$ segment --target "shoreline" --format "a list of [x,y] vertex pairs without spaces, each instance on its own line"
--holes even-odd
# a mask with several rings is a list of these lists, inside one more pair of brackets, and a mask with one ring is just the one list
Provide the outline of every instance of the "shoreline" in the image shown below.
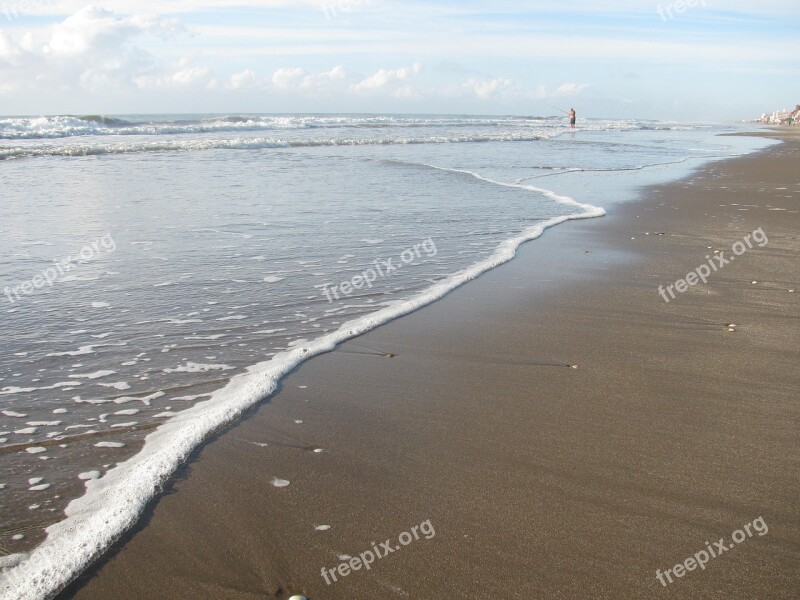
[[[585,386],[580,380],[586,361],[578,362],[579,383],[569,380],[574,370],[553,368],[571,365],[578,350],[562,351],[557,339],[561,331],[539,331],[552,343],[533,355],[516,333],[525,316],[542,310],[551,316],[559,313],[560,301],[553,299],[592,286],[609,287],[602,277],[605,268],[614,273],[641,265],[642,257],[653,249],[641,247],[642,236],[633,235],[637,240],[623,241],[620,232],[634,223],[623,224],[618,218],[631,220],[633,207],[645,210],[646,200],[614,208],[614,219],[586,222],[573,222],[551,231],[537,242],[521,247],[517,259],[452,292],[448,297],[343,345],[334,352],[317,357],[303,365],[282,381],[280,391],[256,410],[251,417],[237,424],[201,449],[199,461],[193,461],[186,469],[192,476],[170,485],[173,493],[160,499],[146,521],[150,522],[97,568],[92,569],[67,591],[66,597],[103,597],[110,593],[123,597],[134,597],[153,589],[134,587],[148,584],[143,580],[152,578],[173,597],[199,592],[198,583],[186,574],[199,575],[201,563],[204,577],[214,589],[227,589],[227,593],[215,597],[288,597],[278,593],[278,589],[293,593],[306,589],[310,598],[367,597],[381,587],[376,576],[350,577],[341,590],[308,588],[324,583],[317,573],[315,581],[304,582],[311,577],[290,557],[306,556],[320,545],[329,546],[334,535],[338,544],[353,550],[369,546],[365,537],[394,535],[426,518],[423,510],[418,518],[395,521],[395,515],[407,512],[407,505],[426,506],[422,489],[435,498],[445,499],[428,488],[431,480],[450,481],[442,466],[421,461],[412,442],[438,452],[438,458],[451,458],[456,465],[461,458],[454,450],[427,437],[420,439],[411,424],[430,433],[431,424],[418,421],[419,413],[440,418],[444,415],[458,422],[458,429],[469,433],[468,439],[483,450],[473,457],[478,464],[485,463],[488,456],[500,470],[512,459],[532,459],[518,448],[508,445],[505,435],[521,441],[518,434],[511,436],[500,425],[490,406],[481,407],[476,385],[467,385],[472,367],[490,381],[492,389],[502,389],[510,418],[516,412],[525,418],[534,416],[529,411],[555,419],[555,407],[546,403],[532,406],[520,403],[526,389],[513,379],[520,378],[529,385],[537,385],[524,370],[533,371],[562,393],[567,393],[572,385]],[[183,530],[190,520],[212,517],[211,499],[202,497],[211,488],[228,502],[235,500],[224,492],[238,482],[255,487],[237,499],[239,523],[216,524],[229,535],[222,544],[233,544],[240,536],[252,542],[244,562],[253,561],[247,568],[236,564],[235,555],[222,559],[201,533]],[[325,497],[350,498],[340,510],[362,512],[362,518],[347,521],[340,512],[328,511],[332,529],[325,533],[299,528],[293,534],[301,539],[289,539],[291,533],[280,525],[281,518],[298,526],[306,521],[301,518],[302,508],[282,506],[284,497],[294,495],[310,494],[309,500],[319,509]],[[391,510],[385,506],[381,515],[357,506],[342,487],[349,488],[344,482],[361,484],[372,493],[367,495],[378,506],[378,492],[389,482],[394,490],[404,490],[404,474],[418,477],[422,473],[428,475],[409,492],[405,502],[392,501]],[[503,515],[515,512],[512,500],[518,501],[525,496],[512,484],[512,491],[497,497],[486,494],[483,503],[479,503],[481,487],[468,479],[460,484],[469,494],[459,494],[459,498],[470,498],[483,511],[488,510],[492,500],[504,508]],[[393,557],[391,564],[399,560],[399,566],[381,565],[384,569],[399,569],[399,575],[413,576],[426,572],[424,566],[436,560],[435,555],[426,555],[425,544],[419,544],[406,560]],[[386,448],[355,427],[355,423],[384,429],[387,435],[393,433],[385,418],[397,424],[398,448]],[[270,471],[294,472],[287,487],[277,489],[261,471],[261,459],[275,465]],[[186,556],[176,566],[175,559],[187,542],[195,542],[199,553],[212,564],[221,560],[225,567],[206,570],[208,562]],[[541,278],[551,278],[555,272],[561,278],[567,268],[576,276],[553,287],[523,282],[533,271]],[[508,533],[506,539],[478,527],[478,539],[493,548],[518,540],[519,535]],[[455,400],[445,383],[455,384],[460,392],[457,396],[471,400],[469,418],[452,409],[463,406]],[[256,541],[269,543],[271,538],[251,529],[263,527],[279,533],[280,547],[263,548]],[[164,573],[149,561],[154,549],[174,566]],[[357,347],[373,347],[396,355],[392,360],[366,354]],[[543,470],[537,479],[564,482],[563,473],[549,472],[540,465]],[[562,244],[564,236],[593,247],[589,254],[576,252],[577,244]],[[347,393],[355,393],[346,378],[353,375],[359,378],[360,389],[356,400],[347,398]],[[416,419],[404,412],[408,407],[398,395],[404,383]],[[508,293],[515,298],[497,299],[495,286],[505,290],[516,289],[516,282],[521,282],[522,290]],[[359,448],[374,452],[381,469],[360,457]],[[325,560],[308,559],[310,564],[332,566],[337,562],[328,550]],[[681,186],[682,181],[664,186],[657,186],[644,195],[657,197],[666,188]],[[731,161],[712,163],[690,178],[694,179]],[[622,264],[606,265],[602,256],[626,256]],[[420,348],[423,359],[410,356],[410,350],[416,349],[419,336],[425,338]],[[276,506],[254,507],[258,497],[276,501]],[[441,592],[452,593],[444,584],[453,576],[440,572]],[[497,324],[501,333],[486,330],[481,318]],[[437,433],[454,433],[444,422],[436,421]],[[767,150],[732,161],[746,161],[773,152]],[[527,562],[517,556],[516,565],[522,569],[536,557],[532,554]],[[360,466],[371,474],[364,482],[357,475]],[[235,466],[235,474],[220,472],[231,461]],[[597,344],[599,332],[589,331],[589,342]],[[480,340],[487,346],[479,352],[469,352]],[[487,559],[473,554],[476,562],[464,561],[471,567]],[[375,524],[376,518],[384,527],[362,528],[364,523]],[[319,476],[319,489],[314,489],[311,473]],[[403,370],[413,374],[419,381],[408,382]],[[307,451],[320,446],[327,451],[321,454]],[[424,395],[433,395],[437,401],[426,404]],[[529,311],[520,311],[520,301],[528,304]],[[490,470],[485,475],[488,481],[497,480]],[[460,375],[443,382],[451,371]],[[454,346],[464,349],[458,353],[447,351]],[[448,539],[452,540],[452,534],[459,526],[451,526]],[[452,561],[451,551],[438,545]],[[503,375],[484,370],[489,365]],[[563,405],[574,411],[578,408],[574,403]],[[544,258],[551,263],[530,265]],[[459,488],[457,480],[445,489]],[[251,441],[264,436],[268,432],[267,441]],[[487,593],[496,587],[478,588]],[[310,388],[320,395],[311,398]],[[454,323],[459,314],[464,321]],[[511,589],[505,589],[513,597],[517,597]],[[427,597],[416,592],[411,597]],[[331,473],[336,473],[339,479],[331,479]],[[666,552],[662,564],[668,565]],[[433,541],[440,544],[441,534]],[[330,380],[332,390],[325,389]],[[351,447],[342,446],[345,439]],[[654,236],[649,241],[666,237]],[[252,443],[239,443],[246,438]],[[609,238],[609,230],[616,235]],[[198,479],[206,481],[204,487]]]

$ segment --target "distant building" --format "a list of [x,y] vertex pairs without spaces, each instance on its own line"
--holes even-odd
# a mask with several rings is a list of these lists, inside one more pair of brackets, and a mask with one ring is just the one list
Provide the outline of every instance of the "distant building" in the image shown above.
[[765,124],[776,125],[800,125],[800,104],[798,104],[792,112],[785,109],[781,111],[776,111],[772,113],[766,113],[762,115],[761,122]]

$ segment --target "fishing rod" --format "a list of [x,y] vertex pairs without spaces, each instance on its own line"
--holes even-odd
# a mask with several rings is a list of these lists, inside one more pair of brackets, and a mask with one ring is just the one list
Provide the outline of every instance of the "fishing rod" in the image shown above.
[[546,102],[542,102],[549,107],[559,111],[565,114],[569,114],[568,111],[566,111],[557,107],[554,106]]

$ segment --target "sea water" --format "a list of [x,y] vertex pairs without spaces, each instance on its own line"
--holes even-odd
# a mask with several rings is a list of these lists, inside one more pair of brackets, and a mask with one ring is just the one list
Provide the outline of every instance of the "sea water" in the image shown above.
[[282,376],[304,360],[372,328],[433,301],[485,271],[511,259],[519,244],[568,219],[602,217],[605,206],[632,198],[641,186],[679,177],[707,162],[755,150],[769,142],[716,135],[738,127],[649,121],[587,120],[573,131],[559,118],[452,116],[291,115],[156,116],[0,118],[0,321],[3,342],[0,357],[0,536],[0,592],[38,599],[63,586],[131,525],[161,485],[199,443],[273,392]]

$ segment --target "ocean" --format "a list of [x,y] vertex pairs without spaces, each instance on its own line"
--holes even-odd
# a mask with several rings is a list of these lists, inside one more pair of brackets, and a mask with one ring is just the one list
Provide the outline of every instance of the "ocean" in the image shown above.
[[707,162],[758,150],[772,141],[718,135],[742,129],[737,125],[589,119],[570,131],[562,117],[357,115],[151,115],[147,116],[0,117],[0,316],[4,341],[0,362],[0,532],[0,594],[4,598],[42,598],[63,586],[129,529],[162,485],[198,445],[274,392],[283,376],[305,360],[359,334],[431,302],[513,257],[518,246],[569,219],[603,217],[607,206],[633,199],[643,186],[679,178]]

